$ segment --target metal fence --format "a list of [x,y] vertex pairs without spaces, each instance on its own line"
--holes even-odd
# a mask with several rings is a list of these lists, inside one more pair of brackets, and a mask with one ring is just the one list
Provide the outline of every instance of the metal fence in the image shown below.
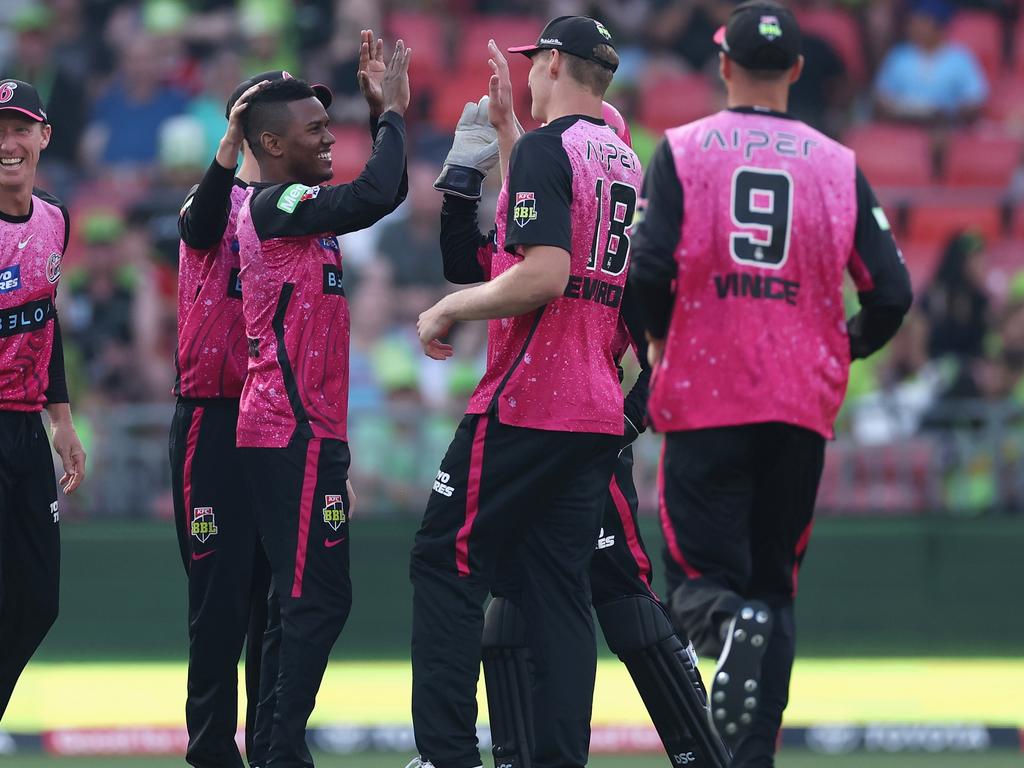
[[[854,438],[855,430],[841,430],[838,438],[828,446],[818,505],[820,515],[886,515],[1024,513],[1024,408],[1016,404],[961,401],[930,408],[911,431],[887,437],[882,443]],[[89,448],[89,475],[79,493],[62,503],[63,517],[169,517],[172,513],[167,437],[173,406],[168,403],[97,408],[76,413]],[[382,410],[354,410],[351,415],[352,476],[362,514],[419,514],[426,502],[436,470],[461,415],[395,405]],[[635,476],[643,514],[655,514],[657,507],[657,467],[661,438],[648,433],[635,446]],[[857,407],[845,411],[842,424],[856,423]],[[230,478],[242,488],[244,478]]]

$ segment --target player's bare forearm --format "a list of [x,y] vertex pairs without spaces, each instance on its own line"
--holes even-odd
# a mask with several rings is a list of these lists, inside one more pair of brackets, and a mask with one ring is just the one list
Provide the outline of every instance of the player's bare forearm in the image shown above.
[[[446,304],[446,314],[453,321],[502,318],[525,314],[561,296],[568,280],[568,254],[562,249],[543,246],[530,249],[531,254],[523,261],[490,282],[448,295],[442,302]],[[532,253],[541,249],[558,253]]]
[[48,416],[53,428],[63,425],[73,425],[70,403],[65,402],[63,403],[51,403],[46,405]]
[[569,253],[561,248],[549,246],[531,246],[525,250],[524,260],[492,281],[448,295],[432,307],[421,314],[417,322],[417,330],[425,354],[435,359],[447,359],[453,352],[452,347],[440,341],[457,321],[492,319],[521,315],[534,310],[562,295],[569,277]]

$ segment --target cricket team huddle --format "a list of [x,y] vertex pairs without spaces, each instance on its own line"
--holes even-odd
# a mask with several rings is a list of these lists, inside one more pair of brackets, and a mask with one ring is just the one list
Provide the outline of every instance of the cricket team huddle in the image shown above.
[[[888,222],[852,151],[787,113],[788,90],[804,69],[800,30],[792,13],[772,0],[740,3],[715,37],[729,106],[711,116],[668,130],[643,170],[622,117],[603,98],[620,60],[603,23],[581,15],[554,18],[533,43],[508,50],[530,58],[531,113],[542,126],[526,133],[515,115],[508,63],[493,40],[485,53],[492,72],[484,98],[466,105],[435,187],[442,195],[440,250],[446,280],[463,286],[420,314],[416,329],[425,355],[443,361],[456,353],[446,340],[455,323],[488,320],[487,364],[433,482],[412,550],[412,717],[420,768],[479,768],[476,687],[483,663],[495,765],[504,768],[581,768],[587,764],[596,662],[594,612],[609,647],[627,667],[673,766],[772,767],[795,654],[794,604],[799,567],[807,550],[827,439],[844,396],[850,363],[878,351],[896,333],[913,299],[909,278]],[[338,236],[367,228],[396,209],[408,192],[406,129],[411,51],[399,39],[389,56],[371,30],[362,31],[357,79],[370,112],[371,155],[352,183],[330,186],[335,139],[328,127],[332,91],[276,70],[240,82],[225,107],[227,126],[212,163],[181,205],[176,404],[169,443],[177,535],[188,584],[187,762],[197,768],[311,768],[306,729],[332,648],[350,615],[350,525],[359,505],[348,477],[347,399],[350,319]],[[52,134],[39,95],[29,82],[0,82],[0,719],[21,672],[57,617],[60,555],[58,485],[41,411],[47,410],[64,493],[73,493],[85,476],[85,455],[72,423],[55,298],[70,227],[62,202],[34,186],[37,163]],[[651,559],[639,532],[631,444],[648,426],[665,435],[658,484],[667,590],[653,591]],[[245,756],[237,748],[237,663],[245,648]],[[479,210],[484,180],[500,174],[497,210]],[[857,287],[860,310],[845,318],[842,290],[847,275]],[[622,360],[632,349],[640,374],[624,396]]]

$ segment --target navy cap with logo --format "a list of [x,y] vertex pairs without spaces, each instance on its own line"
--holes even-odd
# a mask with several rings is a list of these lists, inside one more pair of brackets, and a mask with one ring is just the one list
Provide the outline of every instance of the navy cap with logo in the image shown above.
[[544,28],[535,44],[508,48],[509,52],[532,56],[541,50],[558,50],[598,64],[614,72],[617,66],[596,56],[594,51],[598,46],[605,45],[615,49],[610,32],[602,23],[592,18],[581,16],[561,16],[550,21]]
[[[232,108],[245,91],[263,81],[271,81],[283,79],[293,79],[293,76],[286,71],[280,70],[273,70],[260,73],[253,76],[239,84],[229,97],[226,105],[225,116],[228,117]],[[321,84],[311,85],[317,99],[324,105],[325,109],[329,108],[333,100],[333,94],[328,86]]]
[[726,24],[715,33],[714,40],[728,57],[744,68],[756,70],[787,70],[795,64],[802,51],[802,37],[798,23],[789,9],[777,3],[766,0],[752,0],[741,4],[734,9]]
[[48,119],[39,94],[33,86],[23,81],[12,79],[0,80],[0,110],[10,110],[18,112],[36,121],[46,123]]

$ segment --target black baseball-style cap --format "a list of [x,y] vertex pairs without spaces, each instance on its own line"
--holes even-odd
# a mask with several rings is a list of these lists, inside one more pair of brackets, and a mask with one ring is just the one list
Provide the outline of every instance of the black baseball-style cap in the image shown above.
[[716,32],[714,40],[728,57],[744,68],[756,70],[786,70],[793,66],[801,54],[802,44],[801,31],[793,14],[789,9],[777,3],[766,0],[751,0],[736,7],[725,25]]
[[601,45],[607,45],[615,49],[610,32],[602,23],[592,18],[581,16],[562,16],[554,19],[545,26],[535,44],[508,48],[509,52],[532,56],[541,50],[558,50],[598,64],[614,72],[617,66],[594,55],[594,50]]
[[[261,72],[249,78],[238,85],[229,98],[226,105],[225,116],[228,117],[232,108],[243,93],[253,86],[265,80],[270,81],[285,79],[293,79],[293,76],[286,71],[280,70]],[[321,84],[311,85],[317,99],[324,105],[325,109],[329,108],[333,100],[333,94],[328,86]]]
[[12,110],[25,115],[38,122],[47,123],[48,119],[38,92],[32,85],[23,81],[12,79],[0,80],[0,110]]

